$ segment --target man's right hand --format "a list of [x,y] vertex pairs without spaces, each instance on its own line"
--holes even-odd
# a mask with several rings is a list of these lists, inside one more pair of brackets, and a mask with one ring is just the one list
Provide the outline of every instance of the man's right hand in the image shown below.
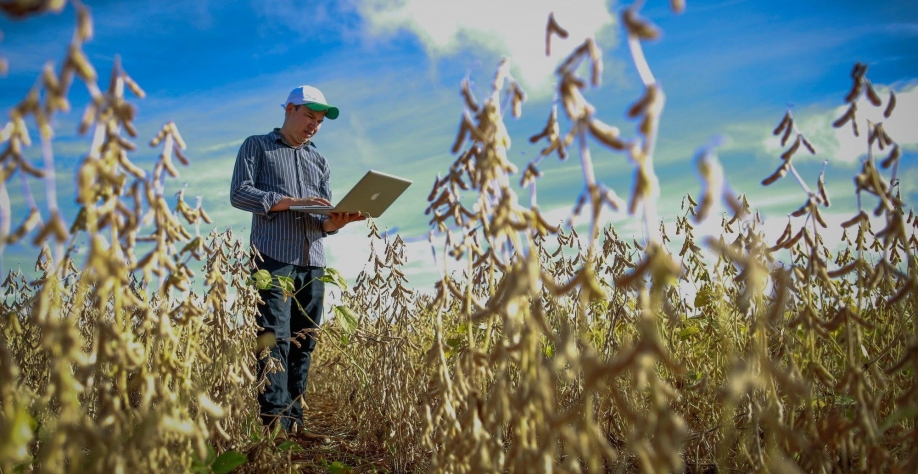
[[326,199],[319,197],[298,198],[288,197],[284,197],[275,205],[269,210],[274,211],[279,211],[288,210],[290,206],[299,205],[308,205],[331,206],[331,202]]

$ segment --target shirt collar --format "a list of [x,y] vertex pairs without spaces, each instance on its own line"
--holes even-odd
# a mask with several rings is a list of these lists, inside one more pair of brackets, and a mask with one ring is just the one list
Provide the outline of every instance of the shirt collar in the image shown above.
[[[280,133],[280,128],[274,128],[270,134],[276,143],[282,144],[286,146],[289,146],[285,141]],[[313,148],[317,148],[317,145],[312,140],[308,140],[307,145],[311,145]],[[292,148],[300,148],[305,145],[301,145]]]

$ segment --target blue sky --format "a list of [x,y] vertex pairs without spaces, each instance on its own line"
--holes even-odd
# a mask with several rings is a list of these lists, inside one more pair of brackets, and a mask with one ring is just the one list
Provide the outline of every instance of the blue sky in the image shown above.
[[[396,229],[409,243],[408,277],[419,287],[429,286],[437,275],[427,239],[426,198],[437,173],[445,173],[455,157],[449,153],[462,111],[460,80],[471,77],[477,97],[483,97],[501,56],[508,56],[529,97],[520,120],[505,117],[513,143],[509,156],[521,169],[539,153],[527,138],[542,129],[551,107],[552,66],[589,34],[601,44],[605,66],[602,87],[586,93],[601,119],[634,136],[634,125],[623,112],[643,92],[617,20],[621,4],[604,1],[531,1],[351,0],[339,2],[281,0],[166,2],[162,1],[90,1],[96,35],[84,48],[105,82],[116,54],[121,56],[124,68],[148,93],[137,101],[138,150],[131,159],[148,170],[157,151],[145,145],[166,121],[174,120],[187,143],[192,166],[166,186],[169,196],[185,185],[188,197],[200,195],[217,228],[247,232],[250,216],[228,205],[229,181],[238,145],[249,135],[266,133],[283,121],[279,105],[293,86],[315,84],[341,112],[339,120],[327,122],[314,140],[331,163],[334,193],[339,197],[369,168],[409,177],[415,184],[377,223],[381,228]],[[719,135],[726,139],[718,154],[732,188],[747,195],[777,235],[806,196],[789,178],[765,188],[759,183],[779,165],[781,150],[770,133],[791,104],[799,127],[819,149],[817,157],[794,159],[802,176],[813,188],[824,160],[828,160],[827,180],[833,204],[826,213],[831,225],[852,216],[855,206],[852,180],[867,145],[828,125],[841,114],[855,61],[870,65],[868,76],[883,96],[890,88],[898,94],[898,106],[886,129],[906,150],[899,172],[901,192],[910,206],[918,200],[918,5],[913,1],[690,1],[683,15],[672,14],[668,1],[648,1],[641,12],[663,29],[662,39],[644,46],[648,62],[667,95],[655,160],[662,191],[659,203],[661,217],[671,222],[685,193],[699,194],[701,188],[692,160],[697,149]],[[0,106],[6,111],[32,88],[45,61],[60,62],[73,31],[73,8],[21,22],[0,18],[0,55],[9,60],[9,73],[0,79]],[[81,155],[88,151],[89,138],[75,133],[88,94],[78,82],[71,91],[73,111],[57,117],[58,196],[68,221],[75,216],[73,173]],[[550,155],[540,165],[545,176],[538,182],[539,205],[556,223],[568,217],[583,183],[577,157],[562,162]],[[367,229],[353,225],[327,241],[329,264],[353,279],[368,259]],[[630,193],[632,167],[624,156],[592,146],[597,177],[625,197]],[[19,244],[5,249],[3,268],[32,268],[38,250]],[[553,57],[544,59],[544,26],[550,10],[572,37],[553,41]],[[625,235],[641,235],[639,217],[609,212],[602,216]],[[24,216],[24,201],[18,177],[8,182],[15,226]],[[41,183],[33,181],[33,191],[42,207]],[[519,190],[520,204],[528,205],[528,191]],[[38,146],[27,155],[40,164]]]

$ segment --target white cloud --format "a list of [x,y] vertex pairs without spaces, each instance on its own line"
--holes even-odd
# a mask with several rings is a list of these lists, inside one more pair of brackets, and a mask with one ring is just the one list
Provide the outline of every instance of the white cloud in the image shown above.
[[[385,36],[394,34],[400,30],[406,30],[414,34],[422,41],[430,56],[434,57],[451,55],[465,49],[480,50],[510,57],[516,74],[531,96],[547,92],[552,73],[559,59],[581,43],[585,38],[602,34],[604,29],[614,24],[615,19],[609,10],[608,0],[580,1],[576,8],[570,8],[570,4],[559,0],[533,0],[526,2],[502,0],[469,0],[462,2],[447,0],[404,0],[397,2],[365,0],[359,9],[367,24],[370,36]],[[552,38],[552,58],[545,57],[545,33],[548,16],[553,10],[558,23],[570,33],[566,41],[556,37]]]
[[[879,107],[874,106],[863,96],[857,102],[857,123],[860,135],[854,136],[850,122],[839,128],[831,127],[834,121],[845,114],[848,108],[847,104],[841,105],[829,110],[822,108],[802,111],[795,119],[798,128],[817,149],[816,159],[826,159],[848,163],[855,163],[867,153],[867,121],[874,123],[881,123],[892,139],[905,149],[914,149],[918,147],[918,83],[911,82],[897,88],[893,86],[896,96],[896,108],[887,120],[883,115],[891,87],[882,85],[873,86],[884,103]],[[785,148],[780,145],[780,138],[769,134],[764,146],[768,152],[775,155],[782,153]],[[888,152],[888,148],[882,152],[874,143],[874,155],[883,158]],[[812,156],[806,150],[802,150],[795,155],[795,160]]]

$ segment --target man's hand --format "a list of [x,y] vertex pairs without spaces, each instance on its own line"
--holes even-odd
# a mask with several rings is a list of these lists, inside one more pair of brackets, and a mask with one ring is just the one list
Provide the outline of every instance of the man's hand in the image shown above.
[[323,229],[326,232],[333,232],[339,230],[349,223],[357,221],[362,221],[366,219],[366,216],[362,215],[359,213],[329,213],[329,218],[323,222]]
[[269,210],[274,211],[278,211],[289,210],[290,206],[298,205],[313,206],[331,206],[331,202],[326,199],[319,197],[298,198],[288,197],[284,197],[274,206]]

